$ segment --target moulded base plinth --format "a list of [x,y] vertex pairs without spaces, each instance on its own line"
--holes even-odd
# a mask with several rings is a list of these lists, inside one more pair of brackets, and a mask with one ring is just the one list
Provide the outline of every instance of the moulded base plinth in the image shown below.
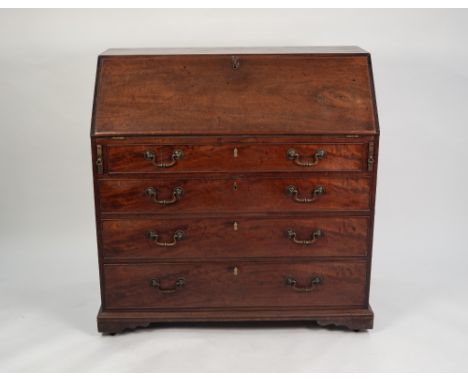
[[163,311],[109,311],[100,309],[97,318],[98,332],[112,334],[121,332],[127,329],[135,329],[139,327],[146,327],[154,323],[179,323],[196,322],[200,323],[219,322],[231,323],[246,322],[263,322],[313,321],[322,326],[333,325],[359,331],[373,328],[374,313],[370,307],[366,309],[338,309],[330,310],[295,309],[281,310],[270,309],[254,310],[193,310]]

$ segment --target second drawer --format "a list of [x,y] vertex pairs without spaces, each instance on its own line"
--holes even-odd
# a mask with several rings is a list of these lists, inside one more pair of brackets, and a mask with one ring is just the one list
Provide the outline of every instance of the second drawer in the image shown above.
[[355,217],[273,218],[250,218],[156,219],[111,219],[102,221],[102,242],[104,258],[111,261],[118,258],[134,260],[147,258],[155,260],[163,258],[172,259],[203,258],[296,257],[321,257],[336,256],[347,257],[352,256],[357,257],[366,256],[367,250],[369,223],[368,216]]
[[203,213],[271,212],[340,211],[370,211],[370,177],[316,176],[290,177],[240,176],[229,178],[171,178],[165,177],[150,179],[107,179],[99,182],[100,207],[103,213],[147,213],[162,214],[185,213]]

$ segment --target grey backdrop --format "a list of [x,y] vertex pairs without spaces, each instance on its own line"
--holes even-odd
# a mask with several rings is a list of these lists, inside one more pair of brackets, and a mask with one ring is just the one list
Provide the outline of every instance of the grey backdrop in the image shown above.
[[[68,10],[0,10],[0,111],[1,123],[0,154],[0,371],[9,371],[379,371],[467,371],[468,315],[467,297],[468,281],[467,167],[468,157],[468,11],[462,10]],[[359,334],[337,330],[306,328],[169,328],[144,330],[115,337],[101,337],[95,330],[95,317],[99,304],[89,134],[94,79],[97,54],[110,47],[265,46],[324,45],[359,45],[372,53],[381,130],[381,139],[371,300],[376,316],[374,331]]]

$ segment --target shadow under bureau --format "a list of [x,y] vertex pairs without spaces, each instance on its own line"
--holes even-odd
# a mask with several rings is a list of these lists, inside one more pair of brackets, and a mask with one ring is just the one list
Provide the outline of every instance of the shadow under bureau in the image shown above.
[[358,47],[303,47],[287,48],[109,50],[99,56],[91,131],[97,234],[102,305],[98,315],[98,331],[111,333],[159,322],[315,321],[322,325],[335,324],[358,330],[373,328],[373,314],[369,304],[369,292],[379,131],[369,54]]

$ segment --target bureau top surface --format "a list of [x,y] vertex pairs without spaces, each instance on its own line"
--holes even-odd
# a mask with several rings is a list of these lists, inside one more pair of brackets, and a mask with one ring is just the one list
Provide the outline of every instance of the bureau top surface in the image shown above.
[[92,125],[92,136],[130,135],[290,135],[329,134],[376,134],[378,130],[370,57],[367,52],[357,47],[294,47],[288,48],[209,48],[111,49],[99,56]]
[[119,49],[109,49],[103,52],[100,56],[141,55],[197,55],[236,54],[368,54],[368,52],[361,48],[356,46],[299,46],[297,47],[214,47],[180,48],[141,48]]

